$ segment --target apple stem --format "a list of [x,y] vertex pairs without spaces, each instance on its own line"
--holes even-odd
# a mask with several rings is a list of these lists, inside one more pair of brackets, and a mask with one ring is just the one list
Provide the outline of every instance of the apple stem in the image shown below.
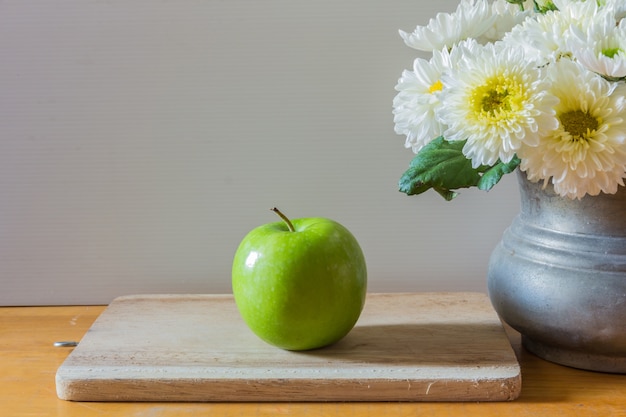
[[290,232],[295,232],[295,229],[292,223],[287,216],[284,215],[278,208],[274,207],[270,209],[270,210],[276,213],[286,224]]

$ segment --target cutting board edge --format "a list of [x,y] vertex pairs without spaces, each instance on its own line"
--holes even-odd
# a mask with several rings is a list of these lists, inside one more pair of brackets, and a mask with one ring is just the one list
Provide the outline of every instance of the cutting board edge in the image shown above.
[[[516,400],[521,395],[522,380],[520,372],[515,375],[504,379],[464,380],[420,380],[388,381],[376,379],[342,380],[321,382],[316,380],[286,380],[282,379],[247,381],[243,379],[231,380],[218,379],[201,381],[197,379],[187,378],[152,380],[116,380],[115,384],[121,394],[114,394],[109,389],[111,381],[95,379],[86,382],[67,379],[58,374],[56,379],[57,395],[59,399],[71,401],[111,401],[124,402],[128,401],[149,402],[167,401],[186,402],[321,402],[344,401],[356,402],[385,401],[420,402],[469,402],[480,401],[503,402]],[[458,392],[454,399],[450,398],[449,389],[464,388],[463,392]]]

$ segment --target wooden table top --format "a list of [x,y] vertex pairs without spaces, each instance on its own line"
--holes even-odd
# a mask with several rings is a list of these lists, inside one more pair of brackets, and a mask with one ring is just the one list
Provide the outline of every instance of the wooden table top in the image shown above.
[[404,403],[157,403],[123,403],[71,402],[58,399],[56,395],[55,378],[56,371],[72,349],[52,346],[55,341],[75,340],[79,341],[106,306],[61,306],[57,307],[0,307],[0,408],[2,415],[14,417],[31,416],[180,416],[202,415],[237,416],[370,416],[382,417],[425,416],[553,416],[626,416],[626,376],[589,372],[556,365],[540,359],[521,348],[519,333],[506,329],[522,367],[522,393],[519,399],[511,402],[471,403],[432,403],[426,402]]

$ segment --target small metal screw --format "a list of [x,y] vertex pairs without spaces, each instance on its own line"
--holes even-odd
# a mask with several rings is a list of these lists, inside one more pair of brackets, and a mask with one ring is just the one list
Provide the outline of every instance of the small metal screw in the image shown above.
[[54,342],[54,346],[57,347],[74,347],[78,345],[78,342],[72,341],[56,341],[58,342]]

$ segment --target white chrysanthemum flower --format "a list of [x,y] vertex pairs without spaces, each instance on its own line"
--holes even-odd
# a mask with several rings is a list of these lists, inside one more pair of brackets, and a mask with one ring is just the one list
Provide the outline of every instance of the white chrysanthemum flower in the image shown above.
[[623,20],[626,16],[626,2],[623,0],[606,0],[604,7],[610,11],[613,16],[616,23],[618,23]]
[[584,28],[589,21],[590,17],[598,13],[599,7],[597,1],[591,0],[552,0],[553,3],[557,8],[561,18],[573,25]]
[[553,107],[558,100],[547,94],[549,84],[542,76],[542,71],[528,61],[521,50],[516,48],[502,48],[497,44],[479,45],[473,42],[468,41],[457,46],[459,52],[465,59],[448,74],[444,74],[442,80],[446,88],[443,92],[438,114],[448,128],[444,133],[444,137],[449,140],[467,140],[462,152],[471,160],[474,167],[482,165],[492,165],[498,161],[509,162],[525,140],[532,144],[537,144],[540,137],[557,127],[558,123],[554,115]]
[[395,128],[395,132],[406,136],[405,146],[412,149],[416,154],[425,144],[442,135],[446,127],[435,117],[435,110],[440,104],[439,96],[443,86],[441,79],[442,73],[452,66],[450,54],[445,49],[441,51],[434,51],[430,61],[419,58],[414,61],[414,71],[404,71],[396,87],[398,93],[393,101],[393,109]]
[[561,10],[570,6],[574,4],[585,3],[589,3],[593,2],[597,5],[602,5],[602,3],[606,1],[604,0],[549,0],[560,10]]
[[623,185],[626,174],[626,86],[622,83],[612,83],[595,74],[573,61],[564,60],[551,65],[550,71],[552,82],[551,93],[559,98],[559,104],[555,107],[560,124],[558,128],[543,138],[537,146],[524,146],[517,152],[522,161],[520,167],[531,181],[551,181],[557,194],[571,198],[582,198],[585,194],[615,193],[619,184]]
[[492,13],[490,5],[486,0],[462,0],[454,13],[438,13],[435,18],[431,19],[427,26],[418,26],[411,34],[400,30],[400,35],[408,46],[415,49],[423,51],[441,50],[444,47],[449,49],[455,44],[463,40],[480,36],[492,26],[496,18]]
[[584,66],[590,70],[604,76],[611,78],[621,78],[626,76],[626,25],[616,26],[613,16],[609,14],[605,14],[597,18],[585,33],[575,29],[572,30],[572,36],[568,43],[573,52],[575,58]]
[[533,19],[528,19],[505,35],[504,41],[511,46],[524,49],[527,56],[541,65],[556,61],[562,57],[572,55],[567,43],[571,28],[575,27],[584,32],[591,21],[590,16],[596,16],[598,7],[595,1],[579,1],[569,2],[565,0],[553,0],[559,10],[537,15]]
[[554,12],[549,12],[532,19],[528,19],[521,24],[513,28],[509,33],[505,34],[503,41],[513,48],[519,48],[523,50],[528,58],[533,60],[539,65],[543,65],[548,62],[555,60],[555,56],[563,54],[565,50],[564,43],[564,36],[567,32],[569,28],[569,24],[559,19],[559,15]]
[[495,0],[492,4],[492,13],[496,18],[492,26],[476,39],[479,43],[484,44],[490,42],[494,42],[502,39],[506,33],[510,32],[512,28],[523,22],[527,17],[532,15],[532,9],[524,9],[527,11],[521,11],[518,5],[510,3],[506,0]]

